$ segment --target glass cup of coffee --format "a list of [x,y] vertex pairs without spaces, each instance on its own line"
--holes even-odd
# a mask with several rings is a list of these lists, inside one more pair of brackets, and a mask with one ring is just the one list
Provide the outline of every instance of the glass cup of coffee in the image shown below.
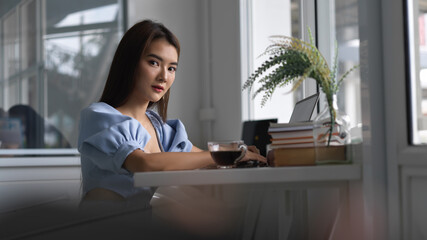
[[240,141],[226,141],[216,142],[214,141],[208,142],[208,149],[218,168],[231,168],[246,155],[247,147],[244,142],[239,140]]

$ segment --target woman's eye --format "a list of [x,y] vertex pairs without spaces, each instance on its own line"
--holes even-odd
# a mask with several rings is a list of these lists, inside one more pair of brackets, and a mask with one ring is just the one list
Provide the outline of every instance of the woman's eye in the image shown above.
[[176,71],[176,67],[169,67],[168,71],[169,70],[171,72],[175,72]]
[[158,62],[154,61],[155,60],[151,60],[149,61],[150,65],[157,66],[159,66]]

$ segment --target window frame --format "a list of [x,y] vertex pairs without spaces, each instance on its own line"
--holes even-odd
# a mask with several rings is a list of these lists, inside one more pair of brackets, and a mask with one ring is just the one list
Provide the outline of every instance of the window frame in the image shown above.
[[[367,61],[361,72],[366,76],[362,78],[364,97],[362,102],[364,117],[364,162],[368,171],[364,174],[364,181],[378,185],[374,194],[375,187],[370,187],[368,194],[369,200],[368,204],[379,208],[380,215],[371,217],[373,223],[378,223],[387,219],[387,229],[370,227],[372,239],[407,239],[409,227],[409,214],[406,210],[407,200],[404,168],[426,166],[427,145],[411,145],[409,138],[410,133],[411,109],[409,86],[411,79],[407,45],[406,0],[382,0],[378,2],[374,2],[367,0],[361,0],[358,6],[363,9],[364,24],[360,27],[362,45],[364,49],[361,54]],[[379,79],[370,82],[369,79]]]
[[[46,0],[22,0],[4,14],[0,19],[0,30],[3,31],[3,27],[4,17],[16,10],[18,20],[19,36],[19,50],[20,60],[18,72],[12,76],[3,79],[4,70],[3,68],[3,64],[0,64],[0,76],[4,81],[1,86],[12,80],[17,79],[19,82],[19,87],[27,76],[36,76],[38,94],[43,97],[39,97],[37,105],[40,107],[39,112],[45,120],[46,119],[47,99],[46,88],[47,84],[44,69],[45,60],[44,51],[44,38],[47,30],[45,25],[46,13]],[[30,3],[31,1],[35,1],[36,23],[36,34],[35,38],[37,47],[36,52],[36,61],[35,66],[23,71],[21,70],[22,54],[22,45],[21,32],[22,24],[20,23],[22,10],[23,6]],[[77,148],[57,148],[53,149],[43,148],[39,148],[29,149],[21,148],[19,149],[0,149],[0,159],[6,160],[12,158],[45,157],[66,156],[73,158],[79,155]],[[118,6],[119,6],[118,13],[117,27],[119,35],[122,36],[127,28],[127,0],[117,0]],[[99,27],[111,26],[112,23],[99,23],[80,26],[65,27],[59,31],[66,29],[74,31],[82,31]],[[4,54],[3,47],[0,47],[0,59],[4,59]],[[20,86],[19,91],[19,102],[22,102],[21,92],[22,90]],[[3,39],[0,39],[1,46],[3,46]],[[0,88],[0,91],[5,91],[4,88]]]
[[[388,197],[394,200],[390,202],[389,209],[389,226],[399,226],[399,228],[390,228],[388,232],[390,236],[397,236],[395,239],[409,238],[411,233],[410,198],[410,179],[415,176],[407,173],[412,168],[416,168],[420,170],[427,167],[427,162],[424,157],[427,156],[427,145],[414,145],[413,142],[414,131],[418,131],[417,124],[417,118],[411,115],[417,109],[414,105],[416,102],[416,86],[419,86],[419,73],[416,72],[419,64],[417,56],[417,49],[415,35],[418,31],[413,29],[414,16],[413,12],[418,0],[394,0],[391,5],[383,9],[383,15],[387,18],[382,21],[389,21],[391,24],[384,28],[384,36],[385,42],[389,41],[391,46],[393,46],[393,51],[388,51],[384,50],[384,67],[385,79],[390,80],[389,84],[385,85],[385,92],[386,102],[393,107],[386,108],[386,119],[390,122],[386,127],[387,150],[388,174],[389,172],[388,180],[390,183]],[[405,99],[399,103],[399,99]]]
[[[413,86],[414,76],[413,70],[411,64],[414,61],[410,55],[410,46],[408,46],[407,37],[412,38],[411,34],[406,23],[406,6],[405,2],[410,2],[403,0],[395,0],[395,7],[399,6],[401,12],[387,8],[387,20],[394,23],[397,27],[384,29],[384,33],[385,43],[393,44],[393,47],[398,46],[401,47],[393,51],[384,50],[384,69],[385,79],[390,80],[385,86],[385,94],[387,103],[390,103],[386,110],[386,117],[390,122],[393,118],[397,127],[388,126],[387,135],[394,138],[393,142],[397,147],[398,164],[410,164],[427,163],[424,159],[427,153],[427,145],[412,145],[410,139],[410,125],[413,120],[411,116],[411,109],[412,107],[411,100],[413,92],[409,88]],[[393,18],[388,16],[393,14],[391,12],[397,15],[397,20],[393,20]],[[389,39],[392,35],[394,39]]]

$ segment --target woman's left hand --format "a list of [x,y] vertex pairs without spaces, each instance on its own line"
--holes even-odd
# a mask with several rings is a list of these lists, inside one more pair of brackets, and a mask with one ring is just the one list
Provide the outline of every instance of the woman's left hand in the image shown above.
[[267,163],[267,159],[264,156],[260,155],[260,151],[254,146],[247,146],[247,150],[248,149],[244,157],[240,161],[258,160],[259,161]]
[[252,146],[247,146],[248,151],[254,152],[255,153],[260,154],[260,153],[259,149],[255,146],[251,145]]

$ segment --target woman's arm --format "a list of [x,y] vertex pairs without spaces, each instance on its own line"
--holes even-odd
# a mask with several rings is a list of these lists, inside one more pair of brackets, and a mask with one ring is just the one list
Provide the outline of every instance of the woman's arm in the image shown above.
[[[209,151],[204,151],[194,146],[190,152],[172,152],[150,153],[146,153],[142,150],[138,149],[131,153],[126,159],[123,165],[126,169],[132,172],[151,171],[185,170],[188,170],[202,168],[215,163],[212,158]],[[245,156],[241,161],[256,160],[266,162],[266,158],[260,155],[258,150],[254,147],[250,146]]]
[[146,153],[142,150],[138,149],[132,152],[126,159],[123,165],[126,169],[132,172],[151,171],[157,171],[180,170],[187,170],[201,168],[209,165],[214,163],[209,152],[198,149],[193,147],[192,152],[172,152],[150,153]]
[[201,152],[205,151],[193,145],[192,150],[191,148],[191,152]]

